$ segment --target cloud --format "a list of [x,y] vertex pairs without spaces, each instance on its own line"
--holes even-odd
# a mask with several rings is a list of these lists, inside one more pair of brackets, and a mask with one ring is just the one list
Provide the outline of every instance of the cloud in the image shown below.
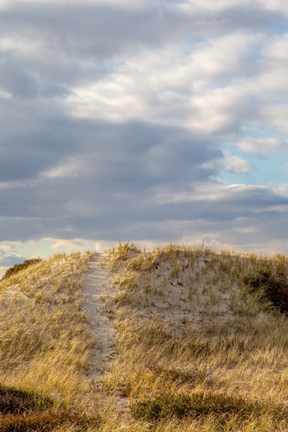
[[223,165],[225,165],[222,167],[229,171],[235,173],[241,173],[246,174],[250,173],[253,169],[252,165],[248,162],[242,158],[238,156],[227,155],[225,158]]
[[20,257],[16,255],[12,255],[10,256],[6,256],[6,257],[1,259],[0,262],[0,266],[5,267],[13,266],[13,265],[21,263],[25,260],[25,257]]
[[284,139],[283,141],[279,139],[272,137],[264,137],[262,138],[247,138],[239,139],[237,143],[236,143],[238,148],[246,152],[253,153],[264,153],[274,151],[284,150],[288,148],[288,144]]
[[[147,4],[153,4],[154,2],[147,0],[133,0],[133,4],[128,0],[85,0],[81,3],[88,4],[99,6],[113,6],[119,8],[135,9],[147,7]],[[28,6],[35,5],[35,0],[0,0],[0,6],[5,7],[17,6],[21,6],[25,5]],[[51,4],[57,6],[68,6],[72,4],[79,4],[79,0],[69,0],[69,2],[66,0],[65,1],[61,0],[49,0],[49,2],[46,0],[37,0],[37,4],[44,5]]]
[[[51,236],[55,231],[64,235],[70,235],[64,230],[72,225],[77,231],[82,223],[87,231],[89,225],[100,225],[103,230],[106,222],[110,229],[109,219],[122,218],[121,225],[129,217],[128,212],[135,213],[135,204],[138,213],[142,207],[143,217],[147,212],[144,207],[150,202],[151,207],[154,192],[169,186],[177,190],[184,188],[191,183],[201,181],[208,178],[213,170],[201,166],[206,161],[221,157],[221,152],[213,147],[210,142],[202,137],[194,137],[187,131],[180,128],[167,127],[136,123],[122,125],[81,121],[77,127],[74,121],[74,139],[78,136],[79,142],[74,158],[80,168],[77,176],[71,176],[71,172],[57,168],[49,172],[45,169],[42,176],[30,180],[26,187],[14,188],[12,196],[9,188],[0,191],[2,206],[0,212],[11,228],[8,232],[9,237],[13,225],[16,238],[23,232],[22,236],[39,236],[45,228],[47,236]],[[70,158],[71,151],[67,144],[67,152]],[[20,156],[17,164],[23,163]],[[75,238],[75,232],[70,234]],[[66,140],[70,138],[70,132]],[[82,236],[84,231],[80,230]]]
[[[286,133],[287,129],[287,35],[281,30],[286,22],[285,2],[269,0],[170,1],[146,0],[125,1],[111,0],[1,1],[0,5],[0,211],[2,240],[17,242],[16,251],[4,253],[10,257],[21,248],[18,243],[36,241],[36,246],[49,238],[49,248],[55,250],[83,246],[91,241],[101,247],[119,240],[139,240],[149,244],[205,237],[211,242],[259,248],[265,244],[283,247],[282,241],[286,228],[287,195],[284,185],[255,185],[260,166],[253,161],[269,152],[282,151],[284,167],[287,147]],[[238,186],[221,183],[218,179],[223,172],[231,175]]]
[[133,119],[138,119],[165,124],[181,125],[197,131],[213,132],[230,127],[236,122],[237,109],[248,113],[247,104],[247,92],[236,85],[214,85],[219,81],[223,80],[228,83],[233,79],[245,76],[252,51],[259,42],[259,37],[253,37],[245,35],[230,35],[211,41],[206,41],[191,47],[187,53],[187,45],[181,45],[164,49],[145,50],[129,58],[107,77],[74,89],[73,94],[68,98],[75,116],[82,118],[107,118],[113,121],[125,121]]
[[279,12],[283,14],[287,14],[288,12],[288,6],[286,1],[284,0],[262,0],[262,4],[265,9],[269,11],[274,11]]
[[224,158],[218,160],[214,160],[213,162],[204,163],[203,167],[212,169],[217,170],[222,170],[234,173],[248,174],[252,172],[253,170],[253,166],[248,162],[244,159],[238,156],[234,155],[226,154]]

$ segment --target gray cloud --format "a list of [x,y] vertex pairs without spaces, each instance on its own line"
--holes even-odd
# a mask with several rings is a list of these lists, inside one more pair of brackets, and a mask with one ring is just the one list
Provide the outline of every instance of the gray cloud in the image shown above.
[[[198,8],[185,14],[175,5],[149,1],[146,7],[137,9],[83,3],[47,3],[16,3],[0,10],[0,235],[2,240],[27,240],[44,237],[113,240],[169,240],[206,235],[217,241],[221,235],[226,242],[238,244],[255,238],[259,244],[273,238],[281,240],[287,231],[283,210],[288,203],[287,199],[268,188],[233,189],[213,201],[206,194],[199,198],[198,189],[203,183],[218,187],[217,176],[219,167],[224,167],[228,160],[219,145],[231,138],[240,139],[251,122],[261,126],[261,104],[265,103],[265,90],[258,99],[254,92],[252,78],[263,72],[263,64],[258,61],[266,36],[275,32],[275,25],[282,26],[284,18],[277,12],[266,11],[257,0],[252,8],[249,2],[215,11]],[[190,194],[194,199],[172,199],[182,194]],[[171,197],[163,203],[158,197],[165,194]],[[100,87],[93,94],[93,84]],[[251,228],[251,232],[245,235],[245,228]]]
[[[85,3],[58,4],[33,2],[26,4],[20,2],[0,11],[0,35],[11,37],[17,40],[21,39],[23,44],[38,46],[39,50],[35,57],[35,52],[23,52],[17,53],[23,66],[30,67],[44,79],[60,79],[67,83],[72,79],[81,81],[98,71],[100,76],[113,68],[113,63],[124,54],[130,54],[142,48],[153,48],[181,42],[189,40],[191,45],[206,39],[229,34],[233,31],[272,32],[275,28],[275,22],[281,23],[284,19],[280,13],[266,11],[256,1],[254,7],[246,4],[211,12],[195,8],[193,13],[186,15],[171,6],[155,2],[147,3],[148,7],[141,9],[133,9]],[[16,70],[12,73],[19,76],[23,74],[24,80],[28,81],[33,80],[27,70],[25,75],[23,71]],[[19,66],[19,60],[13,51],[10,55],[10,61]],[[80,63],[85,60],[86,66]]]
[[[22,163],[30,177],[26,187],[17,189],[0,191],[4,205],[1,211],[17,217],[19,204],[23,201],[23,209],[27,204],[26,214],[37,217],[42,216],[42,210],[45,203],[51,206],[48,215],[53,215],[58,196],[60,202],[85,200],[89,209],[89,198],[97,203],[102,202],[104,197],[111,193],[110,198],[117,199],[120,205],[122,196],[136,194],[134,199],[148,197],[159,189],[172,186],[178,190],[194,182],[205,180],[213,173],[212,169],[202,168],[203,163],[221,157],[221,152],[212,146],[210,142],[200,137],[194,137],[187,131],[181,129],[137,123],[118,125],[98,122],[76,121],[60,123],[62,131],[57,128],[58,139],[53,144],[53,131],[47,139],[45,135],[53,125],[49,122],[41,132],[37,142],[37,135],[31,142],[31,134],[14,144],[17,150],[12,159],[5,158],[2,165],[8,165],[7,171],[15,180],[20,178]],[[79,169],[74,177],[58,175],[49,177],[39,177],[39,173],[62,163],[72,156],[79,162]],[[39,200],[40,205],[32,206],[33,200]],[[22,144],[27,160],[23,161]],[[41,135],[45,138],[40,141]],[[6,173],[5,169],[0,173]]]

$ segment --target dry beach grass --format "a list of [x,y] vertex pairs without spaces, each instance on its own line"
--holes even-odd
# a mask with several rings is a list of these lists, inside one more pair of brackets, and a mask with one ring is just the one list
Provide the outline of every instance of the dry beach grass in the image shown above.
[[[36,263],[15,273],[0,282],[0,322],[1,328],[0,351],[1,384],[10,396],[10,405],[16,407],[7,412],[7,407],[0,411],[0,431],[52,430],[64,424],[72,430],[71,425],[89,421],[83,417],[75,419],[74,411],[80,414],[88,413],[91,404],[90,391],[90,382],[86,377],[89,352],[94,344],[94,338],[89,336],[87,319],[82,308],[82,284],[83,274],[87,267],[90,254],[75,253],[70,255],[57,255],[49,260]],[[13,392],[20,390],[25,391],[28,397],[47,398],[52,401],[43,412],[35,406],[32,410],[19,411]]]
[[[280,254],[271,258],[252,255],[241,255],[227,251],[217,252],[206,248],[189,248],[171,245],[147,253],[132,244],[122,244],[109,251],[95,267],[95,272],[105,280],[105,296],[101,291],[101,283],[97,289],[98,304],[86,309],[92,293],[85,294],[89,261],[93,260],[92,253],[55,256],[51,259],[37,263],[1,282],[0,299],[1,344],[0,359],[2,387],[24,391],[41,403],[27,411],[31,417],[37,414],[46,428],[35,428],[4,429],[0,427],[0,431],[25,430],[145,432],[232,431],[253,432],[288,431],[288,324],[287,313],[288,259]],[[113,339],[109,346],[102,340],[110,328]],[[0,411],[0,422],[11,420]],[[22,413],[16,412],[20,424]],[[102,355],[95,355],[101,349]]]
[[[132,418],[152,421],[153,430],[162,431],[227,431],[288,431],[288,356],[288,321],[286,316],[278,311],[275,305],[268,303],[268,298],[273,299],[272,293],[265,294],[265,286],[261,285],[255,293],[255,280],[265,272],[271,275],[271,280],[281,280],[283,291],[287,292],[288,260],[283,256],[279,255],[272,258],[258,257],[254,255],[239,255],[226,251],[218,253],[205,248],[186,248],[172,245],[146,253],[130,245],[121,245],[110,253],[109,260],[117,288],[117,303],[116,322],[119,354],[114,364],[114,377],[109,384],[125,392],[132,402]],[[249,284],[253,275],[254,291]]]

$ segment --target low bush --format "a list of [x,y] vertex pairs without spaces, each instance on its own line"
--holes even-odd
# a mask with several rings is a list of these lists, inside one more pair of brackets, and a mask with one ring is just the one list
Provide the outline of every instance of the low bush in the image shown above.
[[23,262],[24,263],[16,264],[8,269],[5,273],[1,280],[3,280],[7,279],[11,276],[16,274],[32,265],[37,264],[43,260],[39,258],[35,258],[31,259],[28,259]]
[[42,397],[25,391],[9,387],[5,387],[0,384],[0,415],[11,414],[17,414],[28,413],[41,410],[46,410],[52,407],[53,403],[52,399]]
[[287,275],[283,272],[274,273],[273,271],[266,270],[262,270],[254,275],[250,275],[245,279],[245,283],[249,286],[252,291],[253,292],[259,295],[260,299],[271,304],[275,308],[282,313],[288,315],[288,282]]
[[197,417],[205,415],[219,415],[236,414],[240,415],[244,418],[260,410],[260,407],[244,399],[231,396],[227,396],[219,394],[212,394],[201,392],[190,396],[185,394],[163,394],[153,399],[149,399],[138,401],[130,406],[132,417],[139,419],[150,421],[155,421],[174,417],[179,418],[188,417]]
[[52,411],[53,403],[51,399],[37,395],[33,393],[8,387],[0,386],[0,432],[31,432],[29,431],[46,432],[53,431],[56,427],[73,425],[79,432],[85,431],[90,427],[98,427],[100,423],[100,418],[91,418],[70,413],[66,411],[62,411],[57,413]]
[[73,426],[73,430],[81,432],[87,431],[91,427],[96,428],[100,425],[100,420],[96,418],[90,418],[76,415],[72,415],[66,412],[61,413],[45,412],[38,412],[38,413],[18,415],[19,416],[12,415],[8,415],[1,418],[0,432],[49,432],[55,430],[55,428],[66,426]]

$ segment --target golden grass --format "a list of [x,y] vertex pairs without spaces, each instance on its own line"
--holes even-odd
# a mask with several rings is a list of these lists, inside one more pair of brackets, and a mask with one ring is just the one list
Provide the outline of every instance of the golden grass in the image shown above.
[[[245,282],[246,278],[264,269],[274,274],[288,275],[288,262],[286,257],[280,255],[270,258],[253,255],[240,255],[225,251],[217,253],[207,248],[189,248],[172,245],[146,253],[128,245],[121,245],[107,255],[118,291],[116,320],[119,356],[114,363],[111,375],[107,377],[106,384],[109,391],[131,399],[132,419],[126,416],[127,428],[123,429],[115,423],[110,430],[145,431],[243,431],[283,431],[288,431],[288,319],[275,310],[260,296],[253,294]],[[187,401],[187,414],[177,415],[177,401],[180,396]],[[193,409],[193,402],[205,395],[207,402],[202,411]],[[159,410],[159,400],[166,400],[157,419],[153,417],[153,409]],[[228,404],[235,401],[233,408]]]
[[[101,386],[95,387],[89,377],[88,360],[98,338],[90,334],[83,305],[82,280],[91,254],[60,255],[34,265],[0,282],[0,320],[1,330],[0,351],[1,383],[5,386],[10,386],[53,400],[53,411],[31,413],[24,419],[18,416],[21,432],[42,421],[43,431],[74,432],[78,430],[106,432],[263,432],[288,432],[288,317],[271,304],[271,297],[263,296],[263,287],[257,288],[260,276],[269,274],[270,289],[274,289],[273,281],[281,282],[280,292],[285,292],[288,275],[288,259],[280,254],[270,258],[248,254],[241,255],[226,250],[218,253],[208,248],[190,248],[172,245],[146,253],[132,244],[120,244],[105,255],[111,274],[111,290],[114,285],[116,309],[112,316],[117,332],[117,358],[107,365],[107,373],[103,376]],[[5,416],[8,426],[3,432],[16,430],[14,419]],[[97,399],[101,400],[101,423],[97,414]]]
[[[95,409],[95,402],[91,397],[91,383],[87,377],[88,359],[91,349],[95,343],[94,339],[89,334],[87,318],[83,308],[82,281],[91,253],[76,253],[69,255],[61,254],[22,270],[0,282],[0,326],[1,331],[0,348],[0,358],[1,384],[52,398],[55,412],[66,410],[89,413]],[[57,415],[52,415],[54,423],[58,425]],[[35,413],[44,420],[46,415]],[[68,413],[60,416],[69,417]],[[6,418],[7,425],[10,420]],[[5,424],[3,419],[0,424]]]

